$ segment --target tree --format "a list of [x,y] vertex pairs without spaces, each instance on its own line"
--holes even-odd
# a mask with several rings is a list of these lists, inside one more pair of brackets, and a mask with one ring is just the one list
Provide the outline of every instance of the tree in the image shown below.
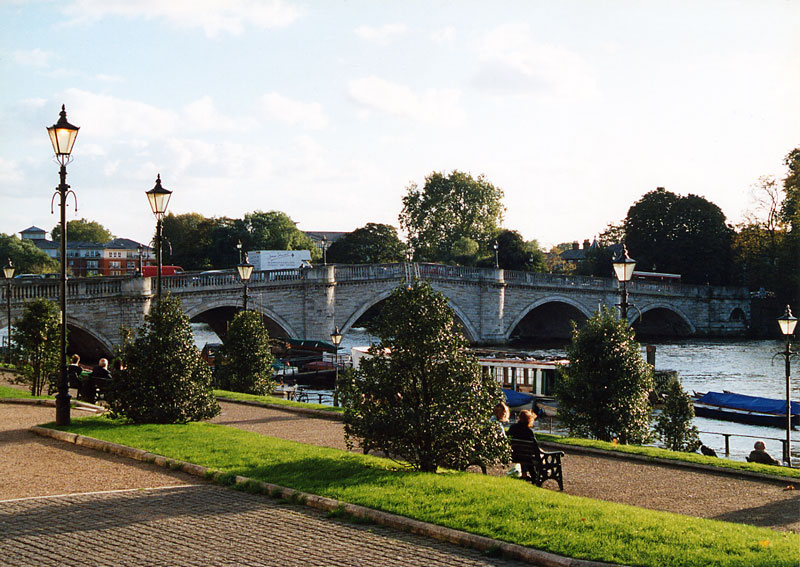
[[685,283],[724,285],[730,283],[732,275],[732,260],[731,245],[733,230],[726,224],[724,215],[719,207],[703,198],[695,195],[681,197],[662,188],[646,194],[629,209],[625,222],[625,240],[631,257],[637,260],[637,265],[640,269],[681,274]]
[[0,261],[4,266],[10,258],[17,274],[28,273],[36,273],[51,272],[57,270],[59,265],[57,261],[49,256],[48,254],[36,247],[32,241],[27,239],[21,239],[13,235],[0,234]]
[[506,456],[507,446],[499,433],[493,434],[487,424],[494,406],[502,398],[498,384],[491,377],[482,375],[476,358],[465,351],[467,343],[444,296],[432,290],[429,284],[418,281],[396,290],[386,302],[384,309],[371,328],[371,333],[381,338],[379,344],[370,348],[371,358],[363,358],[353,380],[340,380],[345,414],[345,433],[349,446],[357,438],[364,447],[377,449],[417,470],[436,472],[438,465],[462,469],[478,461],[493,462]]
[[126,339],[121,355],[123,369],[117,371],[114,376],[113,386],[108,396],[112,415],[125,418],[133,423],[182,423],[210,418],[218,414],[220,409],[213,395],[211,383],[211,372],[195,346],[188,318],[182,311],[180,300],[167,295],[153,305],[142,326],[137,331],[134,339]]
[[670,382],[667,389],[664,407],[656,420],[655,431],[664,444],[666,448],[674,451],[695,452],[701,444],[698,428],[691,423],[695,415],[691,396],[684,391],[679,381],[675,379]]
[[786,268],[783,273],[785,278],[782,282],[782,288],[779,292],[779,296],[794,305],[800,304],[800,253],[800,147],[792,150],[784,159],[784,163],[787,167],[788,171],[783,183],[785,198],[781,207],[781,220],[789,225],[789,230],[781,251],[782,262]]
[[[220,225],[220,220],[206,217],[198,213],[189,213],[178,215],[170,213],[163,218],[163,235],[171,250],[170,259],[171,263],[182,266],[185,270],[206,270],[213,267],[210,255],[212,233],[216,227]],[[236,256],[230,251],[232,259]]]
[[[499,232],[496,239],[498,247],[498,262],[500,268],[508,270],[517,270],[540,271],[543,269],[544,263],[543,255],[536,241],[532,241],[528,242],[524,241],[519,232],[505,229]],[[493,266],[494,258],[491,258]]]
[[407,232],[409,244],[413,251],[415,259],[419,261],[448,261],[455,242],[464,237],[470,238],[479,244],[481,251],[487,255],[502,220],[504,208],[502,204],[503,193],[482,176],[475,179],[469,174],[455,170],[446,176],[439,172],[433,172],[426,178],[424,187],[420,190],[414,182],[408,186],[399,218],[401,228]]
[[396,229],[390,225],[373,223],[369,223],[364,226],[344,235],[331,245],[327,252],[327,260],[332,263],[357,264],[364,264],[387,263],[405,261],[406,247],[402,241],[398,238]]
[[260,314],[254,311],[240,311],[234,317],[229,326],[224,344],[221,348],[216,369],[218,382],[221,388],[233,391],[261,395],[270,395],[275,385],[272,376],[272,365],[274,358],[270,350],[268,332]]
[[574,273],[577,275],[601,277],[614,277],[612,263],[614,259],[611,248],[595,243],[595,245],[589,247],[585,252],[584,258],[577,266]]
[[573,335],[571,344],[567,350],[568,366],[559,370],[561,379],[557,384],[557,397],[560,401],[559,414],[563,424],[571,434],[608,441],[616,439],[623,443],[639,444],[647,441],[649,434],[649,410],[648,393],[653,387],[652,368],[641,358],[640,345],[634,339],[634,333],[625,321],[617,320],[610,309],[605,308],[596,314],[579,331],[573,321]]
[[[106,243],[110,241],[115,237],[110,231],[97,222],[82,218],[78,220],[71,220],[67,222],[67,242],[77,242]],[[60,242],[60,225],[57,224],[51,231],[51,237],[53,241]]]
[[[21,366],[23,382],[29,385],[32,395],[41,395],[45,384],[49,384],[49,377],[60,370],[60,338],[59,311],[57,306],[54,302],[39,298],[25,303],[22,316],[16,319],[12,331],[13,341],[17,351],[15,355]],[[67,362],[61,361],[62,365]]]

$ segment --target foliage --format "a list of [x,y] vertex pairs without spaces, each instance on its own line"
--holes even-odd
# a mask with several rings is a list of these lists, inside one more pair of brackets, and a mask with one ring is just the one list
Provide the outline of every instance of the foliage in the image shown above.
[[0,234],[0,262],[4,267],[10,257],[15,269],[15,274],[53,272],[57,270],[59,266],[58,262],[43,251],[36,247],[34,243],[28,239],[21,239],[13,235]]
[[685,567],[739,566],[766,567],[796,566],[799,534],[748,525],[703,519],[575,496],[552,490],[539,490],[520,480],[467,473],[437,474],[400,472],[389,460],[323,447],[317,447],[214,424],[120,426],[108,420],[97,417],[74,420],[68,431],[160,454],[174,460],[194,463],[224,474],[226,479],[236,475],[349,503],[569,557],[610,563],[651,567],[678,565]]
[[451,248],[450,257],[457,265],[472,266],[476,265],[479,248],[478,243],[467,237],[462,237],[456,240]]
[[648,440],[650,411],[647,393],[653,388],[652,368],[641,358],[640,345],[634,339],[634,333],[625,321],[617,320],[611,310],[605,308],[590,318],[582,329],[578,330],[574,322],[572,342],[567,349],[568,367],[560,369],[561,379],[557,384],[557,397],[560,401],[559,414],[563,424],[572,434],[607,441],[617,439],[622,443],[643,443]]
[[646,194],[630,208],[624,222],[626,243],[631,257],[636,259],[638,269],[681,274],[684,283],[723,285],[730,283],[732,275],[731,242],[733,231],[725,222],[725,217],[719,207],[703,198],[695,195],[682,197],[661,188]]
[[560,254],[572,248],[572,243],[561,243],[551,248],[550,251],[545,254],[544,263],[544,268],[547,273],[568,275],[575,273],[575,265],[565,260]]
[[210,418],[219,413],[220,409],[213,396],[211,385],[211,371],[196,349],[188,319],[181,309],[180,300],[166,295],[153,305],[143,324],[137,331],[135,337],[124,344],[122,354],[123,369],[115,372],[112,391],[108,397],[113,416],[121,416],[134,423],[179,423]]
[[331,263],[356,264],[369,264],[399,262],[404,261],[406,256],[406,246],[398,237],[396,228],[385,224],[368,223],[363,227],[344,235],[331,245],[327,252],[327,260]]
[[[95,221],[90,221],[84,218],[67,221],[67,242],[82,242],[99,243],[103,244],[111,241],[115,237],[112,233],[102,225]],[[51,231],[51,237],[53,241],[60,242],[60,222]]]
[[[170,213],[163,218],[163,236],[169,244],[168,250],[171,248],[170,263],[181,266],[186,270],[206,270],[214,267],[210,258],[211,238],[212,232],[220,223],[217,219],[207,218],[197,213],[189,213],[177,215]],[[230,251],[232,260],[235,258],[235,251]]]
[[56,303],[40,298],[25,302],[22,316],[16,319],[12,327],[12,334],[16,352],[15,356],[19,363],[22,375],[20,380],[29,386],[32,395],[37,396],[41,395],[45,385],[49,383],[49,377],[57,373],[66,361],[60,361],[60,338],[59,309]]
[[655,432],[662,441],[667,449],[674,451],[695,452],[701,444],[698,428],[691,423],[695,415],[691,396],[682,387],[679,381],[676,379],[671,381],[667,389],[665,402],[660,415],[656,418]]
[[471,239],[478,243],[482,254],[488,255],[495,236],[498,232],[504,209],[502,203],[503,193],[482,176],[475,179],[469,174],[455,170],[448,175],[436,171],[427,176],[422,190],[414,182],[407,187],[407,193],[403,198],[403,208],[399,217],[401,228],[407,232],[409,244],[417,261],[448,261],[455,242],[464,237]]
[[272,376],[272,365],[274,358],[270,351],[268,331],[263,322],[261,314],[255,311],[240,311],[234,317],[229,326],[224,344],[220,350],[216,368],[216,377],[220,387],[238,392],[261,395],[270,394],[275,386]]
[[380,316],[374,323],[370,333],[380,338],[380,343],[370,348],[371,358],[362,358],[359,370],[351,381],[341,380],[341,397],[345,412],[345,434],[349,445],[357,437],[363,446],[377,449],[422,471],[436,471],[439,465],[463,470],[471,463],[496,461],[505,458],[508,448],[497,430],[487,426],[493,407],[502,398],[497,384],[491,377],[482,375],[477,359],[464,350],[467,345],[445,297],[423,282],[415,282],[394,292],[387,301]]
[[598,235],[597,241],[601,246],[606,247],[624,242],[625,240],[625,236],[624,221],[620,221],[619,223],[609,223],[604,231]]
[[589,247],[585,252],[584,259],[577,265],[574,273],[577,275],[603,277],[614,277],[612,262],[614,261],[612,248],[595,243],[595,245]]
[[783,184],[785,198],[781,207],[781,220],[789,225],[789,231],[783,249],[785,253],[785,264],[788,268],[784,273],[785,278],[782,282],[784,291],[779,294],[788,303],[795,305],[800,305],[800,270],[796,268],[800,265],[800,146],[789,152],[783,163],[789,168]]
[[519,232],[510,230],[501,230],[497,236],[496,240],[498,247],[498,259],[499,267],[506,270],[511,270],[542,271],[544,264],[543,254],[535,241],[525,242]]

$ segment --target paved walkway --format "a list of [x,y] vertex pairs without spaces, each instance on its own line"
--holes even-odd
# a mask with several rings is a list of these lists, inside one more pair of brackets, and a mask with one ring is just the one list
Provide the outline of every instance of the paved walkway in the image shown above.
[[353,566],[380,565],[407,567],[435,565],[448,566],[508,566],[523,565],[518,562],[483,557],[479,552],[373,525],[360,525],[329,518],[314,510],[201,482],[194,477],[40,437],[27,431],[29,426],[53,420],[53,408],[0,403],[0,563],[5,566],[222,566],[299,565]]

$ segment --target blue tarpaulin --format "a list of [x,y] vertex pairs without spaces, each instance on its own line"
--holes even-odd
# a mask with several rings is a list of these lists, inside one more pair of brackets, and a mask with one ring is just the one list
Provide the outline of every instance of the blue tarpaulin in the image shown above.
[[[786,415],[786,400],[774,399],[730,393],[712,392],[708,392],[695,401],[699,403],[726,408],[777,415]],[[800,403],[796,402],[791,402],[791,411],[792,415],[800,415]]]
[[522,406],[531,402],[534,398],[536,397],[532,395],[527,393],[519,392],[507,389],[502,389],[505,396],[507,405],[512,408]]

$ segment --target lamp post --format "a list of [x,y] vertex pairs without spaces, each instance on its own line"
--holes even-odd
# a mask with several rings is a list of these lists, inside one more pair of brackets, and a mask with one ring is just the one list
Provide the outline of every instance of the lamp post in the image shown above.
[[498,247],[498,243],[496,239],[493,245],[493,247],[495,255],[495,268],[499,270],[499,264]]
[[11,356],[11,339],[12,335],[11,326],[11,283],[15,270],[9,257],[8,260],[8,264],[3,268],[4,276],[6,280],[7,286],[6,292],[7,306],[7,362],[10,362]]
[[785,314],[777,320],[782,334],[786,337],[786,341],[785,350],[779,354],[783,355],[785,359],[786,399],[786,435],[785,460],[788,466],[792,467],[791,454],[791,423],[792,419],[791,412],[790,381],[790,359],[798,353],[791,351],[791,336],[794,332],[797,324],[797,318],[792,315],[789,305],[787,304]]
[[327,265],[327,244],[328,244],[326,235],[323,235],[322,240],[323,263],[323,265]]
[[158,302],[161,298],[162,284],[162,236],[163,220],[172,192],[162,187],[159,173],[154,188],[146,192],[147,197],[152,211],[157,220],[156,231],[156,243],[157,277],[157,289],[156,296]]
[[337,326],[330,336],[332,342],[336,348],[335,357],[335,371],[334,394],[334,406],[338,407],[338,376],[339,372],[338,359],[338,354],[339,346],[342,340],[343,336],[339,330]]
[[59,196],[60,216],[60,304],[61,328],[59,362],[60,368],[56,400],[56,425],[70,425],[70,396],[68,390],[67,368],[66,364],[67,350],[66,269],[67,264],[66,253],[66,201],[68,194],[72,193],[77,210],[77,201],[74,193],[66,182],[66,166],[71,160],[71,154],[79,129],[67,121],[65,105],[62,106],[58,122],[47,129],[54,151],[56,159],[60,166],[60,182],[53,197]]
[[631,280],[635,267],[636,261],[632,259],[628,256],[627,248],[623,245],[623,250],[612,264],[618,281],[622,283],[622,287],[620,307],[621,319],[627,320],[628,301],[627,288],[626,289],[627,282]]
[[247,302],[248,298],[247,289],[248,282],[252,274],[254,268],[255,267],[248,262],[247,253],[245,252],[243,257],[243,261],[237,265],[237,269],[240,279],[243,284],[243,310],[247,311]]
[[138,258],[138,276],[142,278],[143,272],[143,246],[144,245],[140,244],[137,246]]
[[239,263],[242,263],[243,259],[242,254],[242,243],[240,239],[237,243],[236,247],[238,251],[239,259]]

